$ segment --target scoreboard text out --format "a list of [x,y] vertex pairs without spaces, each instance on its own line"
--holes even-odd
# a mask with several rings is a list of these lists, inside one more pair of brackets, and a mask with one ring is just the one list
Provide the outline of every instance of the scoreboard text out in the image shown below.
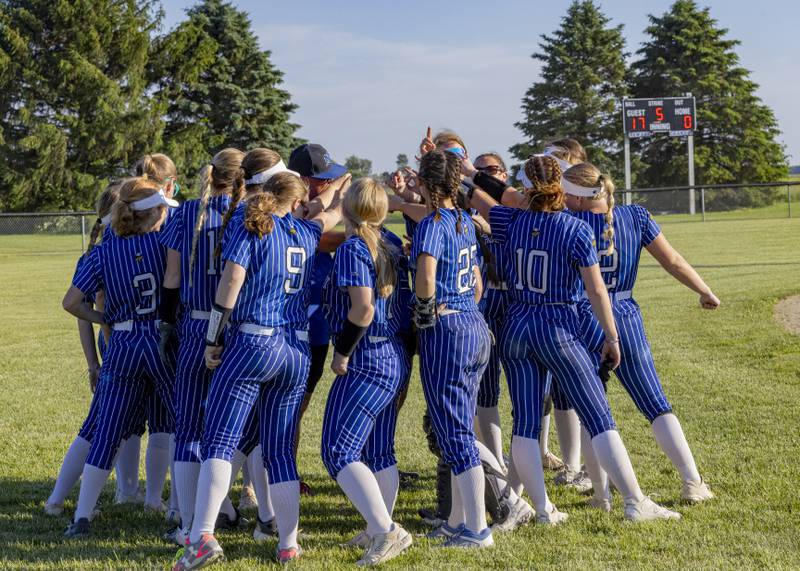
[[696,127],[695,108],[695,97],[671,97],[667,98],[661,98],[623,99],[623,124],[625,136],[632,138],[647,137],[661,133],[676,137],[684,137],[692,135]]

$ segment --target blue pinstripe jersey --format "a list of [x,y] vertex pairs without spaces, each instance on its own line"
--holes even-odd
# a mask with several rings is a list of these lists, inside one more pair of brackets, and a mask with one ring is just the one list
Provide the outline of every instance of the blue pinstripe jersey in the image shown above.
[[482,298],[480,304],[481,311],[485,316],[498,318],[503,316],[507,305],[507,284],[503,274],[503,244],[491,235],[484,235],[482,238],[485,242],[487,249],[492,255],[495,270],[501,281],[496,282],[489,280],[487,262],[479,247],[480,266],[484,289]]
[[305,328],[307,321],[307,308],[305,292],[307,279],[312,267],[321,234],[321,228],[317,223],[296,218],[289,214],[280,217],[273,215],[274,227],[271,233],[259,239],[257,235],[246,230],[244,226],[244,209],[239,209],[230,220],[223,241],[222,260],[238,264],[246,269],[246,277],[230,320],[235,323],[251,323],[259,325]]
[[[84,254],[77,261],[75,270],[73,274],[72,283],[74,284],[78,275],[83,267],[86,263],[88,254]],[[96,292],[85,295],[85,301],[93,305],[96,300]]]
[[578,268],[591,266],[598,263],[595,240],[591,229],[587,224],[564,212],[536,212],[500,206],[490,209],[490,224],[494,238],[503,244],[503,275],[507,278],[508,294],[511,300],[532,304],[564,303],[577,301],[582,290]]
[[222,261],[213,257],[217,242],[220,238],[223,217],[231,202],[231,197],[227,195],[210,197],[207,206],[205,219],[198,239],[194,265],[192,269],[192,287],[190,288],[189,266],[195,225],[200,205],[200,199],[187,201],[169,218],[160,237],[162,243],[165,247],[181,252],[181,275],[180,296],[182,304],[191,310],[210,311],[220,279],[222,268]]
[[631,291],[635,285],[642,248],[648,246],[661,232],[660,227],[645,208],[639,205],[616,206],[613,211],[614,241],[614,252],[611,256],[605,255],[609,246],[608,242],[603,236],[606,226],[605,215],[600,213],[569,211],[573,216],[588,223],[593,230],[599,255],[600,269],[607,287],[609,291]]
[[367,331],[369,336],[391,337],[397,332],[397,321],[391,318],[397,310],[397,295],[395,290],[389,298],[380,298],[376,289],[377,278],[375,266],[366,243],[360,237],[352,236],[337,248],[332,270],[324,288],[324,306],[331,330],[335,335],[341,331],[347,319],[347,315],[351,305],[347,287],[363,287],[372,288],[374,295],[374,317]]
[[105,235],[101,244],[97,246],[85,257],[86,261],[80,268],[73,281],[73,285],[86,295],[90,295],[104,289],[105,295],[104,319],[109,324],[131,320],[142,321],[157,319],[157,310],[166,264],[166,251],[159,241],[159,232],[150,232],[145,234],[121,238],[110,232]]
[[445,303],[448,309],[463,311],[477,310],[474,295],[475,285],[474,268],[478,263],[478,248],[476,240],[474,224],[467,213],[462,211],[462,232],[456,230],[457,216],[455,209],[440,208],[441,218],[438,222],[432,212],[418,224],[414,235],[412,247],[412,260],[417,260],[420,254],[426,253],[437,259],[436,280],[436,299],[438,304]]
[[392,314],[392,318],[397,321],[396,330],[402,332],[411,331],[412,313],[412,306],[413,292],[410,271],[410,261],[403,251],[403,243],[400,237],[395,234],[384,227],[381,227],[381,234],[385,242],[396,257],[397,263],[396,265],[398,273],[397,296],[396,312],[393,308]]

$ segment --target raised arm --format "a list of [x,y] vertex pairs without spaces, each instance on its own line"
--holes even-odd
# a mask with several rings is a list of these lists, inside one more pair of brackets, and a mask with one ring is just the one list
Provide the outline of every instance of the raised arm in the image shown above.
[[699,295],[701,308],[712,310],[717,309],[721,302],[714,294],[711,289],[703,280],[697,272],[669,242],[661,232],[646,248],[649,252],[664,269],[678,281]]
[[612,308],[607,290],[599,269],[599,263],[586,267],[580,267],[581,276],[584,283],[586,293],[595,315],[605,334],[605,338],[601,354],[602,361],[610,365],[613,370],[619,365],[621,359],[619,345],[619,339],[613,315]]
[[351,182],[352,177],[349,173],[332,182],[327,189],[305,205],[305,219],[312,219],[319,214],[328,210],[336,199],[338,195],[347,189]]

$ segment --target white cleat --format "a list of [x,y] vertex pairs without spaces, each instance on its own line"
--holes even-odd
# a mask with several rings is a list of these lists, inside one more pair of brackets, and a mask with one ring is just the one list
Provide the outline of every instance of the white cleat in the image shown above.
[[64,511],[64,507],[63,503],[48,503],[46,502],[44,506],[44,513],[49,516],[58,516],[62,515]]
[[507,518],[501,523],[496,524],[492,526],[492,531],[501,533],[510,532],[520,527],[529,523],[536,515],[534,509],[522,498],[518,498],[516,503],[510,508],[510,512]]
[[346,542],[340,544],[341,547],[349,548],[354,547],[358,547],[366,549],[370,544],[370,538],[365,529],[358,534]]
[[238,509],[240,512],[249,511],[254,511],[258,509],[258,501],[255,494],[254,488],[251,486],[246,486],[242,488]]
[[546,511],[536,514],[536,522],[540,524],[550,525],[554,526],[567,521],[569,516],[565,513],[559,511],[554,504],[550,503]]
[[144,504],[144,492],[141,490],[139,490],[134,494],[131,495],[123,494],[118,489],[115,495],[114,503],[119,505],[122,504]]
[[396,557],[409,548],[413,541],[412,536],[403,528],[398,524],[394,523],[390,531],[385,533],[376,534],[370,538],[370,542],[363,556],[357,563],[358,566],[374,566],[385,562]]
[[600,510],[607,513],[611,513],[612,507],[611,500],[607,498],[598,498],[592,497],[587,500],[587,505],[592,508]]
[[640,502],[632,504],[626,503],[624,510],[624,516],[626,520],[636,522],[669,519],[681,519],[681,514],[670,510],[653,502],[649,497],[645,496]]
[[550,450],[544,455],[542,457],[542,465],[544,469],[554,471],[561,470],[564,466],[564,462],[554,454]]
[[713,499],[715,497],[705,482],[702,479],[698,482],[685,481],[683,485],[681,496],[684,501],[691,503],[699,503]]
[[565,465],[554,478],[554,483],[557,485],[566,486],[574,489],[580,493],[586,493],[592,490],[593,486],[587,472],[585,470],[575,471]]

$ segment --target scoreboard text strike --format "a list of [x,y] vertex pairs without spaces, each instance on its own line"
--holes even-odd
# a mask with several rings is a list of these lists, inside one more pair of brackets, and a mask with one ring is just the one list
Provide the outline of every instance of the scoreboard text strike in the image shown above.
[[658,99],[644,98],[623,100],[623,122],[625,136],[633,138],[646,137],[661,133],[667,134],[674,137],[683,137],[692,135],[696,126],[695,113],[695,97],[671,97]]

